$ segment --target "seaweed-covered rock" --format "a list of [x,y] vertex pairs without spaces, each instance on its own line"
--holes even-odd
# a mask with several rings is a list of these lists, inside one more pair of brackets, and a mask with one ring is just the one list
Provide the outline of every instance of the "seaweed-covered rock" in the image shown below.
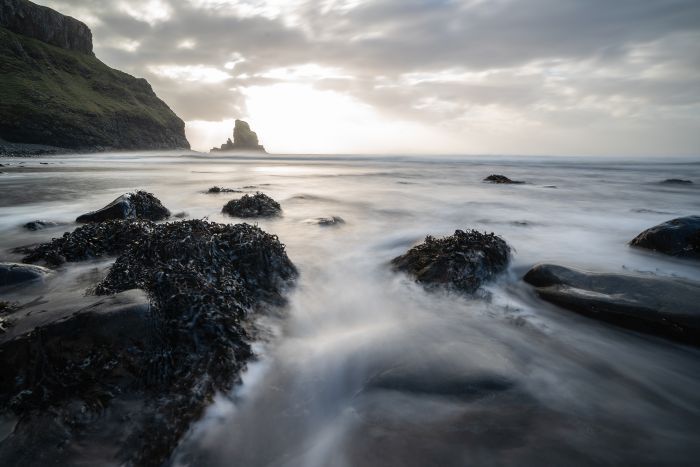
[[209,188],[207,192],[207,193],[211,194],[226,193],[240,193],[243,191],[239,190],[233,189],[216,186],[212,186],[214,187]]
[[153,194],[143,191],[138,191],[133,193],[127,193],[117,198],[106,206],[96,211],[84,214],[78,217],[75,221],[80,223],[101,222],[106,220],[125,219],[141,219],[155,221],[163,220],[170,216],[170,211],[164,207],[160,201]]
[[37,265],[14,263],[0,263],[0,287],[9,286],[32,281],[37,281],[45,279],[51,272],[50,270]]
[[[194,419],[199,417],[216,392],[230,390],[252,353],[243,319],[264,302],[281,303],[284,287],[298,274],[278,238],[248,224],[226,225],[197,220],[160,224],[131,222],[140,226],[147,225],[116,260],[105,279],[96,288],[97,295],[110,294],[105,301],[136,287],[146,292],[151,305],[104,312],[102,304],[88,315],[81,313],[31,334],[23,344],[17,339],[0,346],[0,360],[6,376],[0,384],[0,403],[5,402],[18,416],[40,421],[55,414],[67,436],[98,436],[104,423],[99,415],[108,406],[107,416],[122,421],[119,434],[102,441],[111,448],[115,458],[106,460],[129,465],[162,465]],[[54,425],[37,422],[13,433],[18,441],[6,446],[11,452],[4,458],[0,444],[0,459],[12,459],[22,455],[22,436],[34,430],[44,433]],[[105,228],[94,232],[96,236],[114,234]],[[78,423],[65,425],[63,419],[81,418]],[[49,451],[55,443],[43,443]],[[97,243],[110,243],[98,238]]]
[[630,242],[631,246],[647,249],[673,256],[685,258],[693,258],[700,259],[700,216],[686,216],[688,217],[677,218],[658,225],[642,232]]
[[64,224],[59,222],[42,220],[34,220],[36,221],[27,222],[23,226],[26,230],[35,231],[42,230],[47,228],[56,227]]
[[591,318],[626,328],[695,345],[700,347],[700,284],[682,280],[658,277],[644,277],[622,274],[607,274],[595,273],[549,264],[540,264],[533,267],[524,277],[524,281],[534,286],[537,294],[542,299]]
[[61,237],[55,238],[49,242],[21,250],[27,255],[22,260],[28,263],[44,262],[51,266],[58,266],[66,262],[73,262],[80,261],[118,254],[128,247],[130,243],[143,237],[153,229],[155,224],[148,221],[120,220],[113,220],[104,222],[88,224],[80,227],[71,232],[67,232]]
[[526,182],[520,181],[514,181],[503,175],[493,174],[486,177],[483,181],[496,184],[522,184]]
[[447,286],[463,292],[474,293],[481,285],[506,269],[510,258],[510,248],[502,238],[492,233],[482,233],[475,230],[462,231],[456,230],[454,235],[442,238],[427,236],[424,242],[410,249],[407,253],[393,259],[391,263],[394,269],[409,273],[419,282],[428,286]]
[[262,193],[258,192],[253,195],[245,195],[239,199],[230,201],[223,207],[222,212],[231,216],[244,218],[261,217],[272,217],[281,215],[281,206],[275,200]]

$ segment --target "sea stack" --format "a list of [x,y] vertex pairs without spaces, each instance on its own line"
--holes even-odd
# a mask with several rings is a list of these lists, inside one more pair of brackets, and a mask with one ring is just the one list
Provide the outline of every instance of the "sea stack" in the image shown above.
[[212,148],[210,152],[259,152],[266,153],[264,146],[259,144],[257,133],[252,131],[248,123],[242,120],[236,119],[233,134],[233,141],[229,138],[226,143],[222,144],[219,148]]

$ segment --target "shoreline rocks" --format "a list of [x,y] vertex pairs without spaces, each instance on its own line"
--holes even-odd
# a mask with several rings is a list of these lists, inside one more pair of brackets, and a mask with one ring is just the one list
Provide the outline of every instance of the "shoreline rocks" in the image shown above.
[[688,216],[670,220],[646,230],[641,233],[630,242],[631,246],[650,250],[672,256],[683,258],[687,258],[700,259],[700,216]]
[[647,277],[619,274],[594,273],[552,264],[539,264],[530,269],[523,278],[525,282],[535,287],[536,294],[544,300],[576,313],[598,320],[636,331],[670,339],[682,343],[700,346],[700,284],[687,281],[657,277]]
[[484,283],[506,270],[510,259],[510,248],[502,238],[492,233],[482,233],[475,230],[456,230],[454,235],[442,238],[426,237],[424,242],[412,248],[406,253],[393,259],[391,263],[393,270],[406,272],[425,286],[439,286],[451,288],[466,293],[473,293]]
[[239,199],[230,201],[223,207],[222,212],[231,216],[243,218],[264,217],[273,217],[280,216],[282,212],[281,207],[276,201],[262,193],[258,192],[253,195],[245,195]]
[[76,222],[81,223],[100,222],[108,220],[127,219],[141,219],[153,221],[163,220],[170,217],[170,211],[162,205],[161,201],[152,194],[144,191],[131,192],[120,196],[101,209],[84,214],[77,218]]

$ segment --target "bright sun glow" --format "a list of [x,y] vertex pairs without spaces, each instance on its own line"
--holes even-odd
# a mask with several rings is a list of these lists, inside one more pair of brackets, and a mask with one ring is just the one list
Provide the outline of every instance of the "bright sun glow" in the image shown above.
[[332,153],[336,152],[359,153],[373,153],[390,151],[417,152],[405,135],[435,141],[436,150],[448,150],[448,139],[436,129],[428,129],[412,123],[388,118],[381,115],[373,108],[348,96],[332,91],[315,89],[309,85],[285,83],[271,86],[252,86],[244,89],[250,122],[259,135],[263,144],[272,152],[301,153]]

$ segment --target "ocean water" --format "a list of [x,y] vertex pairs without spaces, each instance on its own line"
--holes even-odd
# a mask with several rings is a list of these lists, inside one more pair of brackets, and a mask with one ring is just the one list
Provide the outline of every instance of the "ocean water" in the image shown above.
[[[122,153],[1,160],[0,189],[0,259],[15,259],[10,248],[47,240],[73,228],[75,216],[102,206],[126,191],[142,188],[155,194],[173,213],[220,222],[239,222],[220,213],[223,205],[239,193],[204,194],[211,185],[265,192],[283,205],[283,218],[257,221],[262,229],[278,235],[301,274],[287,306],[256,316],[257,356],[242,376],[242,382],[231,394],[220,394],[179,445],[170,462],[178,466],[404,466],[658,464],[691,463],[700,456],[700,350],[601,324],[539,301],[521,278],[537,262],[550,262],[595,271],[680,277],[700,281],[698,262],[677,260],[629,248],[626,243],[646,228],[676,217],[700,213],[700,161],[687,159],[639,160],[617,158],[353,156],[230,156],[166,153]],[[474,297],[428,292],[386,264],[427,235],[446,235],[468,227],[499,234],[513,247],[510,270]],[[110,261],[68,265],[38,293],[47,304],[84,300],[84,291],[103,275]],[[63,221],[68,225],[27,233],[20,225],[36,219]],[[523,185],[490,185],[480,181],[492,172],[527,182]],[[328,228],[314,224],[315,217],[341,216],[346,223]],[[658,184],[666,178],[692,179],[695,185],[681,186]],[[27,302],[38,298],[26,292],[16,299]]]

